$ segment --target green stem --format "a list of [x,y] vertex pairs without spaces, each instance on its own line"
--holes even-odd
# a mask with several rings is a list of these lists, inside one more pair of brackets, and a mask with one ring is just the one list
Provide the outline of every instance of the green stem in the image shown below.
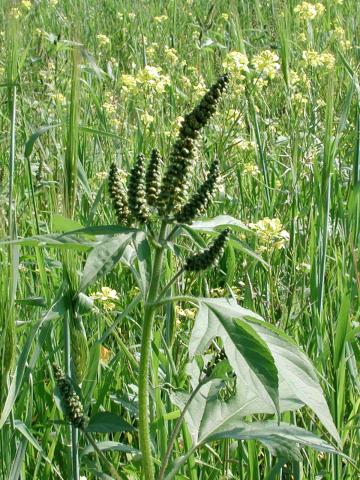
[[167,291],[179,277],[183,274],[184,270],[184,268],[181,268],[170,280],[164,288],[163,288],[158,296],[158,301],[154,302],[157,304],[157,302],[161,300]]
[[206,382],[206,381],[200,381],[189,397],[176,423],[173,431],[162,463],[160,472],[159,476],[159,480],[163,480],[165,472],[167,466],[177,437],[183,422],[185,414],[189,407],[192,401],[201,388]]
[[[70,329],[70,313],[71,312],[67,311],[64,317],[64,356],[65,372],[67,376],[71,378],[71,352]],[[71,462],[72,480],[79,480],[79,468],[78,445],[78,435],[75,427],[72,424],[70,428],[71,432]]]
[[156,308],[154,301],[156,300],[160,282],[161,271],[163,262],[164,246],[162,243],[164,239],[166,231],[166,223],[163,221],[159,235],[159,246],[156,250],[152,271],[151,280],[145,305],[141,343],[139,379],[139,437],[142,456],[143,473],[146,480],[154,480],[154,467],[151,452],[149,409],[149,368],[151,352],[151,344],[154,316]]

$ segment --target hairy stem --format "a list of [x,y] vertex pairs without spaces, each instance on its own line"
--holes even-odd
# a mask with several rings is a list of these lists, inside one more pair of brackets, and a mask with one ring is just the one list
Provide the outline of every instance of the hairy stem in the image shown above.
[[164,250],[162,243],[164,239],[166,230],[166,223],[163,221],[159,235],[159,245],[156,250],[152,271],[151,280],[145,305],[141,343],[139,381],[139,437],[142,456],[143,473],[146,480],[155,480],[154,467],[151,452],[150,428],[149,409],[149,393],[148,389],[149,379],[149,368],[151,352],[151,343],[154,317],[156,308],[154,302],[157,297],[160,281]]

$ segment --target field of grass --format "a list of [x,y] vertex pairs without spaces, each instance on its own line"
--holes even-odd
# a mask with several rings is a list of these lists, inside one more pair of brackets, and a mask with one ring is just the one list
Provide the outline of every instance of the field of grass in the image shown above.
[[[1,0],[0,13],[0,480],[60,479],[277,480],[353,480],[360,477],[360,347],[360,69],[360,3],[356,0],[267,0],[97,0]],[[174,160],[172,147],[192,111],[207,91],[226,71],[230,79],[213,116],[202,129],[190,165],[189,193],[201,186],[214,159],[218,159],[220,174],[209,206],[188,224],[175,223],[167,209],[151,210],[151,221],[136,221],[136,198],[129,197],[133,223],[118,222],[108,187],[110,165],[117,165],[119,186],[138,181],[132,168],[140,152],[148,159],[156,146],[163,159],[163,173]],[[228,226],[232,231],[218,264],[197,272],[186,270],[187,259],[203,250]],[[165,199],[171,198],[171,179],[161,187]],[[179,171],[180,190],[188,182]]]

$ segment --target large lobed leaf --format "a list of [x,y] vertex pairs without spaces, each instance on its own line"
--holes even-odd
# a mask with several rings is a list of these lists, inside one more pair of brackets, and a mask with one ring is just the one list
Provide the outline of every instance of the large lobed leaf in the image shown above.
[[271,405],[272,409],[279,413],[278,380],[278,374],[272,354],[265,342],[258,334],[245,320],[248,315],[258,319],[262,318],[239,306],[235,316],[230,309],[230,305],[227,301],[223,302],[209,299],[201,299],[199,308],[189,346],[190,357],[203,352],[214,337],[221,337],[226,354],[237,376],[243,378],[247,384],[246,388],[252,390],[256,389],[256,393],[266,404]]
[[[277,423],[273,420],[249,423],[244,421],[244,417],[254,414],[265,413],[274,414],[278,408],[281,412],[298,409],[305,404],[313,410],[336,441],[341,443],[323,394],[314,368],[308,358],[283,332],[268,324],[258,315],[241,307],[231,300],[201,298],[199,302],[199,309],[190,341],[190,356],[193,360],[188,367],[192,386],[195,391],[191,403],[189,392],[174,392],[171,396],[172,400],[182,411],[187,403],[185,418],[193,443],[191,449],[184,455],[176,459],[169,467],[165,479],[169,480],[173,479],[192,453],[203,444],[224,439],[257,440],[264,444],[272,454],[285,459],[301,460],[300,446],[307,446],[322,451],[340,454],[338,450],[312,433],[296,426],[283,423]],[[236,383],[236,393],[227,401],[222,400],[219,393],[225,382],[218,378],[206,381],[200,379],[200,371],[193,356],[203,353],[214,337],[221,337],[227,357],[237,376]]]
[[[236,405],[242,412],[242,416],[258,413],[276,413],[276,393],[278,393],[279,411],[295,410],[302,406],[306,405],[312,409],[335,440],[340,444],[340,439],[333,421],[314,368],[304,353],[280,330],[267,323],[258,315],[241,307],[234,302],[227,299],[201,299],[199,309],[190,341],[190,356],[203,352],[213,338],[220,336],[229,361],[237,376],[237,388]],[[222,410],[226,410],[223,405]]]

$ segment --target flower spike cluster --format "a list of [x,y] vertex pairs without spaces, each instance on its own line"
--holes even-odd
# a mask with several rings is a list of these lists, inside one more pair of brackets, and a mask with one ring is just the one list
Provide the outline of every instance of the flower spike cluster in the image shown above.
[[149,217],[149,212],[146,200],[145,183],[145,159],[144,155],[140,153],[137,157],[136,162],[130,173],[130,176],[128,188],[128,196],[129,208],[133,217],[141,223],[145,223]]
[[191,198],[182,208],[180,211],[175,214],[176,220],[180,223],[191,224],[193,219],[198,216],[205,211],[208,205],[212,198],[216,185],[219,175],[219,164],[218,160],[214,160],[211,166],[208,174],[206,179],[195,194]]
[[148,205],[153,206],[155,205],[160,191],[162,159],[158,150],[153,148],[146,173],[146,196]]
[[223,230],[210,246],[210,247],[199,253],[191,256],[187,258],[185,264],[184,269],[187,271],[199,272],[217,264],[223,254],[225,245],[227,241],[230,234],[230,229],[227,228]]
[[225,90],[229,81],[229,76],[226,74],[219,78],[217,82],[212,86],[192,112],[185,116],[176,141],[170,155],[170,163],[162,181],[158,204],[159,208],[162,213],[166,214],[172,211],[178,211],[186,200],[188,192],[191,171],[195,161],[196,155],[196,142],[199,136],[200,131],[207,123],[216,110],[217,105],[222,94]]
[[131,171],[126,192],[121,179],[120,173],[115,164],[111,165],[109,175],[109,189],[116,215],[120,224],[129,225],[136,221],[142,224],[149,222],[152,211],[157,209],[160,216],[170,218],[178,222],[191,224],[194,218],[204,212],[208,205],[214,192],[219,174],[219,167],[217,159],[212,163],[206,179],[188,201],[191,176],[197,156],[197,140],[200,134],[200,130],[206,125],[215,112],[221,96],[226,89],[229,82],[229,75],[224,73],[210,88],[205,94],[198,105],[185,117],[180,128],[179,133],[170,153],[169,164],[163,176],[161,171],[163,162],[158,149],[153,149],[145,173],[145,156],[140,152]]
[[128,206],[128,201],[126,191],[123,184],[120,174],[119,170],[113,162],[110,167],[108,181],[110,196],[112,199],[114,208],[117,218],[119,224],[126,224],[129,222],[130,212]]
[[53,368],[57,386],[58,386],[61,396],[65,410],[65,413],[69,421],[76,427],[81,429],[85,428],[86,418],[84,415],[82,403],[81,402],[79,396],[75,393],[70,380],[64,373],[58,365],[54,363]]

